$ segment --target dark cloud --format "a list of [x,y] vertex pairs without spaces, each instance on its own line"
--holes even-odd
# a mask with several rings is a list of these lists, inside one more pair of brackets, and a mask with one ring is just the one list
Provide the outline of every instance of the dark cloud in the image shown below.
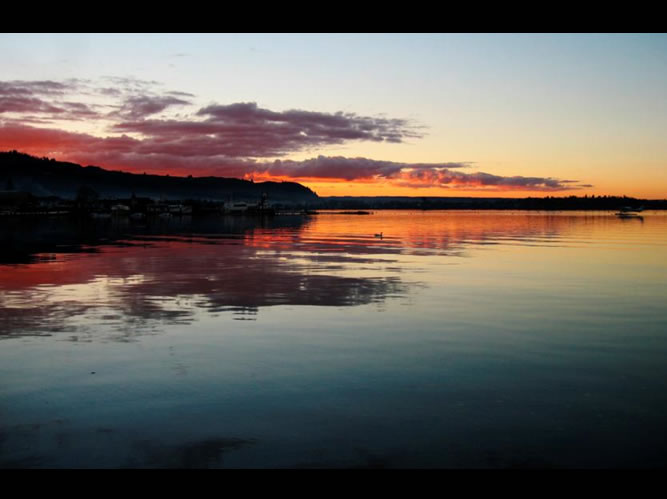
[[[183,92],[168,92],[164,95],[155,95],[154,88],[159,82],[125,78],[108,77],[107,80],[114,84],[114,87],[96,85],[88,80],[71,79],[64,82],[44,81],[25,81],[19,80],[0,82],[0,114],[10,113],[27,115],[42,114],[53,120],[107,119],[111,122],[122,120],[140,120],[163,111],[170,107],[178,105],[187,105],[191,103],[189,99],[193,95]],[[96,110],[102,106],[98,104],[83,103],[75,98],[85,96],[93,99],[103,97],[121,100],[120,104],[110,106],[116,109],[110,113],[103,113]]]
[[505,177],[481,172],[469,173],[451,170],[470,167],[471,162],[458,162],[423,164],[425,163],[404,163],[372,160],[366,158],[321,157],[300,161],[276,161],[272,163],[259,163],[256,168],[266,168],[261,173],[277,176],[283,176],[299,179],[343,179],[349,181],[367,179],[384,179],[395,180],[398,184],[408,187],[454,187],[471,189],[484,188],[494,188],[498,190],[538,190],[551,191],[577,189],[589,185],[569,185],[579,181],[573,180],[564,181],[552,178],[515,176]]
[[364,158],[352,158],[317,156],[319,157],[301,161],[294,161],[290,160],[282,161],[278,160],[272,163],[263,163],[262,166],[266,168],[262,173],[267,173],[274,176],[286,176],[300,178],[342,179],[350,181],[362,179],[381,178],[388,179],[400,177],[403,171],[408,169],[422,173],[441,170],[447,168],[467,168],[471,163],[463,162],[435,163],[431,164],[417,163],[403,163],[387,161],[381,161]]
[[62,100],[66,95],[80,89],[81,81],[72,79],[65,83],[49,81],[14,81],[0,82],[0,114],[10,113],[27,115],[38,114],[50,115],[47,118],[62,120],[78,120],[99,117],[99,114],[88,105],[80,102]]
[[52,104],[40,98],[24,95],[0,95],[0,114],[5,113],[42,113],[59,114],[65,112],[64,108]]
[[235,159],[217,154],[215,150],[206,149],[203,144],[170,142],[162,144],[153,140],[141,140],[124,135],[101,138],[87,134],[77,133],[54,129],[40,128],[10,122],[0,124],[0,150],[16,149],[40,156],[47,156],[87,165],[95,165],[132,172],[142,172],[169,173],[173,175],[220,176],[241,177],[252,172],[255,166],[254,162],[241,159]]
[[139,120],[151,115],[159,113],[172,106],[179,105],[185,105],[190,104],[190,101],[172,96],[151,96],[143,95],[141,96],[134,96],[126,98],[121,109],[117,112],[126,119],[135,120]]
[[439,169],[402,171],[400,185],[411,187],[451,187],[470,190],[480,189],[487,190],[508,190],[553,191],[572,190],[581,188],[586,185],[574,185],[572,181],[565,182],[561,180],[549,177],[499,176],[483,172],[467,173],[446,169]]
[[32,81],[14,80],[12,81],[0,81],[0,96],[24,96],[43,95],[47,96],[62,95],[69,91],[73,90],[76,86],[76,80],[69,80],[66,82],[57,82],[48,80],[40,81]]
[[257,107],[257,103],[236,103],[229,105],[212,105],[199,110],[197,114],[209,117],[209,121],[231,126],[243,124],[252,128],[261,128],[295,139],[299,137],[314,144],[325,143],[338,143],[344,140],[362,140],[400,142],[405,138],[421,138],[416,126],[412,125],[406,120],[359,116],[353,113],[338,112],[333,114],[300,110],[292,110],[277,112]]
[[349,113],[322,113],[296,110],[281,112],[276,112],[260,108],[254,103],[238,103],[224,106],[218,105],[209,106],[199,110],[196,114],[206,119],[198,121],[192,119],[174,120],[133,120],[115,124],[112,129],[126,133],[140,133],[149,141],[153,141],[163,147],[167,145],[183,150],[199,148],[232,158],[250,158],[273,157],[322,146],[340,144],[349,141],[377,141],[400,142],[407,138],[419,137],[416,127],[403,120],[359,116]]
[[0,123],[20,125],[27,124],[54,125],[54,121],[50,119],[45,119],[42,117],[24,114],[23,113],[19,119],[5,118],[2,120],[0,120]]
[[99,116],[99,113],[90,106],[86,104],[78,102],[64,102],[63,106],[68,116],[68,119],[74,119],[75,117],[82,118],[94,118]]
[[54,155],[66,160],[128,171],[166,173],[180,175],[242,177],[252,175],[300,180],[362,180],[385,179],[407,187],[449,187],[471,189],[556,191],[578,189],[589,185],[575,185],[572,180],[564,181],[554,178],[513,176],[505,177],[482,172],[467,173],[459,170],[469,168],[470,162],[426,163],[405,163],[358,158],[332,157],[321,156],[301,161],[290,160],[265,162],[254,161],[247,158],[230,156],[228,145],[202,133],[175,137],[171,140],[160,140],[153,138],[138,139],[125,135],[101,138],[85,134],[6,123],[0,126],[0,150],[15,149],[27,151],[39,155]]
[[191,93],[179,91],[170,91],[165,93],[167,93],[167,95],[169,95],[184,97],[195,97],[195,95]]
[[[155,115],[177,106],[191,105],[193,94],[176,91],[158,91],[159,82],[128,77],[106,77],[104,86],[88,80],[44,81],[0,81],[0,149],[15,149],[34,154],[126,171],[164,173],[179,175],[284,178],[299,180],[387,181],[403,186],[496,190],[528,190],[547,191],[572,190],[591,186],[575,180],[543,177],[502,176],[481,172],[460,171],[472,167],[472,162],[408,163],[356,158],[319,156],[306,160],[265,160],[322,147],[360,141],[399,143],[423,136],[422,128],[408,120],[363,116],[352,113],[327,113],[294,109],[280,112],[262,108],[252,101],[225,105],[211,104],[188,116],[159,120]],[[100,137],[51,128],[32,127],[27,124],[48,125],[68,120],[96,120],[113,133],[110,137]],[[74,97],[86,95],[90,102],[81,102]]]
[[103,88],[100,88],[99,91],[101,94],[111,96],[118,96],[122,95],[122,91],[117,88],[111,87],[107,87]]

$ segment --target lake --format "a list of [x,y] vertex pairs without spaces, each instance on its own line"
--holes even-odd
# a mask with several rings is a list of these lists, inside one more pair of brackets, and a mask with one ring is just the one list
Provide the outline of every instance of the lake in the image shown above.
[[667,466],[667,213],[655,211],[634,219],[619,219],[612,212],[376,211],[366,216],[328,212],[310,216],[174,218],[139,223],[120,220],[1,219],[0,231],[0,468],[589,468]]

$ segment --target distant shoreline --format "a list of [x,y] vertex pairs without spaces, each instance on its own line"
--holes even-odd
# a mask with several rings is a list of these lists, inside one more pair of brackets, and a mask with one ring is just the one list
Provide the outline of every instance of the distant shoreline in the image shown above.
[[167,175],[152,175],[123,172],[36,157],[16,151],[0,152],[0,212],[11,210],[18,204],[41,200],[39,209],[68,209],[65,204],[89,198],[99,201],[112,202],[137,197],[156,202],[169,202],[197,204],[203,206],[207,204],[240,202],[257,203],[266,201],[278,211],[313,210],[365,211],[384,209],[453,210],[542,210],[549,211],[572,210],[617,210],[626,207],[662,210],[667,209],[667,199],[655,200],[641,199],[625,196],[582,196],[505,198],[495,197],[319,196],[307,187],[295,182],[256,182],[234,178],[210,177],[171,177]]

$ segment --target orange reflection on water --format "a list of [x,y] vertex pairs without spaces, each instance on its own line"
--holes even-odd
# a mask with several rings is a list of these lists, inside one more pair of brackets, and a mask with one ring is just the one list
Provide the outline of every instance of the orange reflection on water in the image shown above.
[[392,253],[421,248],[445,251],[465,243],[480,244],[515,238],[520,240],[530,238],[552,238],[572,228],[573,224],[581,225],[586,223],[585,217],[575,217],[511,212],[421,211],[375,211],[368,215],[344,214],[340,211],[323,211],[297,233],[284,233],[268,230],[256,230],[244,236],[244,244],[255,247],[276,249],[291,248],[296,244],[304,251],[342,251],[371,254]]
[[242,271],[250,256],[256,264],[259,250],[269,250],[274,253],[272,259],[262,252],[262,266],[267,273],[274,269],[297,269],[292,258],[294,254],[309,255],[320,263],[340,261],[359,262],[363,254],[371,259],[384,255],[388,258],[401,253],[428,250],[445,255],[469,245],[497,244],[515,241],[524,243],[537,242],[541,243],[558,242],[567,237],[585,237],[604,233],[609,240],[641,229],[641,222],[616,219],[608,214],[470,211],[375,211],[368,215],[351,215],[325,211],[289,227],[251,226],[239,234],[219,234],[188,232],[189,228],[179,227],[175,234],[170,234],[166,226],[164,235],[144,236],[140,234],[83,249],[90,252],[58,253],[59,240],[53,239],[53,253],[40,253],[35,263],[12,265],[0,265],[0,290],[12,290],[45,284],[60,285],[88,282],[98,276],[124,277],[137,274],[159,275],[160,273],[190,275],[189,269],[198,268],[196,274],[223,270],[227,272]]
[[[406,296],[413,285],[420,285],[418,270],[450,256],[469,255],[469,250],[482,245],[561,246],[594,240],[596,244],[616,244],[631,235],[635,238],[642,236],[642,221],[622,221],[609,214],[583,214],[511,212],[421,211],[378,211],[365,216],[327,212],[286,224],[278,215],[272,223],[252,219],[216,220],[206,230],[188,221],[140,230],[121,238],[122,230],[97,227],[99,240],[67,253],[58,253],[62,236],[74,247],[72,232],[51,238],[52,252],[33,255],[35,262],[0,266],[0,306],[4,335],[37,327],[50,328],[76,314],[93,317],[91,310],[115,310],[123,320],[193,321],[198,312],[243,311],[256,314],[260,307],[282,305],[347,306],[380,302],[390,297]],[[577,257],[582,266],[599,257],[600,253],[588,252]],[[10,235],[12,241],[33,235],[17,232]],[[656,223],[664,225],[666,217],[656,217]],[[223,233],[232,226],[236,233]]]

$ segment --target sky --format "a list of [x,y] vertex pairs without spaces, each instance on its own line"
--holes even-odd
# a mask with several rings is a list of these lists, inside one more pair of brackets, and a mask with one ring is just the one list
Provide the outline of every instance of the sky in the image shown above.
[[620,195],[657,199],[667,199],[667,34],[0,34],[0,151],[10,150],[130,172],[297,181],[323,196],[490,196],[494,197]]

